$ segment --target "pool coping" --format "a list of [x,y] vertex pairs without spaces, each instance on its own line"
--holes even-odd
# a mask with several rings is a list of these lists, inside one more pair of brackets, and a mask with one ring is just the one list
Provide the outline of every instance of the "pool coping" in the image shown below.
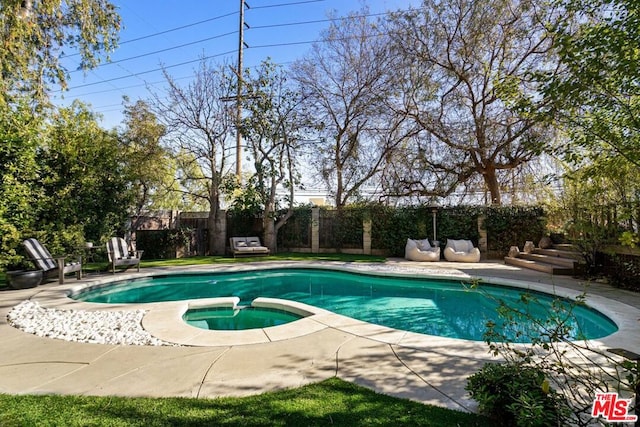
[[[162,308],[160,304],[137,305],[119,304],[109,305],[78,302],[67,297],[69,290],[84,286],[94,286],[110,281],[173,272],[201,272],[294,266],[343,268],[379,274],[415,275],[422,277],[477,279],[514,286],[519,284],[544,291],[566,289],[565,295],[577,295],[588,285],[592,305],[618,322],[621,329],[605,339],[587,343],[593,348],[621,347],[640,353],[638,327],[640,294],[619,289],[596,281],[588,283],[576,279],[550,275],[507,265],[500,261],[485,261],[475,264],[443,262],[423,263],[390,258],[383,263],[317,262],[313,263],[264,261],[241,265],[233,264],[144,269],[141,273],[125,272],[86,275],[81,281],[71,279],[63,286],[50,282],[36,288],[5,291],[2,305],[5,321],[0,323],[0,335],[5,345],[0,348],[0,392],[11,394],[63,394],[101,396],[216,398],[226,396],[239,397],[300,386],[336,377],[385,394],[462,411],[477,411],[477,404],[465,389],[468,376],[476,372],[486,363],[502,360],[490,351],[486,343],[410,333],[369,324],[329,312],[315,314],[314,327],[322,328],[314,332],[278,327],[268,333],[272,341],[256,344],[238,341],[234,332],[228,346],[216,340],[202,346],[176,346],[103,344],[69,341],[42,336],[15,328],[7,322],[6,315],[16,306],[30,299],[47,310],[144,310],[149,314]],[[149,327],[171,331],[176,322],[163,319]],[[206,344],[205,340],[193,341]]]
[[[64,285],[54,286],[35,295],[32,299],[49,308],[85,310],[137,310],[142,309],[146,311],[142,324],[145,330],[158,339],[179,345],[200,347],[249,345],[289,340],[331,328],[391,345],[409,346],[415,348],[432,345],[436,342],[445,346],[459,344],[486,349],[486,342],[435,336],[400,330],[372,324],[298,302],[280,299],[264,299],[287,310],[301,310],[311,315],[287,324],[273,327],[238,331],[213,331],[201,329],[187,324],[181,317],[190,306],[213,304],[233,304],[233,297],[188,300],[169,302],[138,304],[111,304],[83,302],[71,299],[69,295],[83,289],[100,287],[115,281],[131,280],[156,275],[197,274],[226,271],[266,270],[285,267],[296,268],[330,269],[351,272],[401,277],[463,280],[489,284],[515,287],[575,299],[581,296],[584,292],[558,285],[507,278],[470,274],[455,270],[438,271],[438,268],[425,272],[423,265],[413,270],[409,268],[389,268],[384,264],[368,263],[364,264],[323,262],[306,263],[302,262],[266,262],[259,264],[245,264],[179,267],[168,269],[148,269],[138,273],[128,272],[85,279],[81,285],[70,281]],[[585,286],[587,305],[608,317],[618,325],[618,331],[606,337],[590,340],[584,344],[601,348],[640,348],[640,338],[636,332],[640,309],[600,295],[591,294]]]

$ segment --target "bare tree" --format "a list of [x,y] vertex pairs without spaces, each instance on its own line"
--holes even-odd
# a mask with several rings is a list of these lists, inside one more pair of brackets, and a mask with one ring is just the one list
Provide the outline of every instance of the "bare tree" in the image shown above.
[[165,75],[168,85],[168,92],[165,98],[155,94],[154,102],[158,117],[164,122],[168,132],[168,142],[181,163],[182,176],[179,176],[184,194],[205,201],[209,208],[208,226],[209,234],[209,251],[214,254],[224,254],[226,237],[221,227],[220,204],[225,176],[232,174],[231,168],[234,164],[229,161],[229,156],[234,154],[235,143],[234,134],[235,122],[230,99],[234,99],[235,76],[228,66],[221,65],[216,67],[202,59],[193,81],[184,87],[180,86],[165,70]]
[[358,196],[361,188],[379,174],[387,157],[413,131],[406,128],[406,121],[387,108],[388,98],[393,96],[392,63],[387,35],[380,30],[379,24],[371,22],[367,17],[367,9],[340,19],[334,19],[319,41],[314,44],[309,54],[292,66],[293,78],[299,83],[304,100],[304,109],[318,134],[318,142],[314,147],[312,156],[324,182],[332,191],[338,209]]
[[447,196],[463,185],[484,185],[489,192],[491,204],[501,204],[501,179],[509,176],[504,172],[515,169],[537,157],[554,140],[553,130],[544,122],[543,115],[549,100],[540,95],[534,79],[536,73],[554,68],[550,55],[552,40],[546,26],[554,16],[554,11],[534,0],[424,0],[422,7],[395,15],[390,21],[390,32],[399,61],[395,67],[399,79],[397,85],[402,94],[399,112],[410,115],[423,132],[406,149],[396,154],[387,171],[388,184],[395,193]]
[[[247,149],[254,164],[254,171],[247,183],[256,198],[253,203],[262,209],[264,236],[264,244],[274,252],[277,250],[277,232],[293,214],[294,190],[299,178],[296,156],[296,152],[299,147],[302,120],[297,109],[301,97],[288,86],[286,75],[282,69],[266,59],[253,75],[248,69],[243,80],[246,87],[245,108],[248,114],[243,121],[242,132],[247,141]],[[287,209],[284,215],[276,217],[279,203],[278,189],[286,189],[288,193],[286,198]]]

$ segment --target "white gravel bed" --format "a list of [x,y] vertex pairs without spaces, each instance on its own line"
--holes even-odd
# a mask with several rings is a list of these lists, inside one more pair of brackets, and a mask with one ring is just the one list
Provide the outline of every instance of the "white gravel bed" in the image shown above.
[[8,323],[19,330],[42,337],[53,338],[76,342],[123,345],[175,346],[175,344],[166,342],[154,337],[143,328],[141,323],[145,313],[145,310],[99,311],[47,309],[42,307],[36,302],[29,300],[25,300],[13,308],[7,316]]

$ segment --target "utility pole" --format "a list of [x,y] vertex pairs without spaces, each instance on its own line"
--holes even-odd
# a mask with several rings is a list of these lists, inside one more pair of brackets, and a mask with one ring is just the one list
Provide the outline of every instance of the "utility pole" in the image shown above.
[[249,7],[244,0],[240,0],[239,27],[238,63],[237,68],[237,77],[238,81],[237,86],[236,106],[237,108],[236,115],[237,124],[236,133],[236,175],[239,182],[241,181],[241,160],[242,156],[241,147],[242,140],[241,131],[242,109],[243,73],[243,52],[245,44],[244,41],[244,29],[245,25],[244,18],[244,14],[245,6]]

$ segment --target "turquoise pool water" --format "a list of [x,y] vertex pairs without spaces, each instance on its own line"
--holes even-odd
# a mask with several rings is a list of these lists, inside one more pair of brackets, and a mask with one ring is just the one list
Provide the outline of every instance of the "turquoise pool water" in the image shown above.
[[262,328],[276,326],[288,323],[304,317],[287,311],[265,308],[245,307],[240,309],[236,308],[205,308],[189,309],[183,316],[183,320],[190,325],[203,329],[214,330],[240,330]]
[[[534,301],[524,304],[521,289],[483,284],[474,289],[458,281],[395,277],[324,269],[286,268],[223,273],[166,275],[113,283],[104,287],[72,295],[77,300],[104,303],[141,303],[215,297],[236,296],[240,298],[240,305],[249,305],[256,297],[270,297],[297,301],[325,309],[360,320],[393,328],[426,334],[479,341],[483,340],[487,321],[502,325],[506,323],[498,314],[499,301],[504,301],[508,306],[530,314],[543,323],[552,316],[553,296],[535,292]],[[584,306],[575,306],[571,313],[559,312],[567,318],[562,321],[574,339],[594,339],[609,335],[617,330],[615,323],[601,313]],[[520,324],[516,328],[509,325],[501,326],[504,333],[516,342],[528,342],[530,335],[543,333],[544,325]],[[563,303],[561,307],[570,306]]]

